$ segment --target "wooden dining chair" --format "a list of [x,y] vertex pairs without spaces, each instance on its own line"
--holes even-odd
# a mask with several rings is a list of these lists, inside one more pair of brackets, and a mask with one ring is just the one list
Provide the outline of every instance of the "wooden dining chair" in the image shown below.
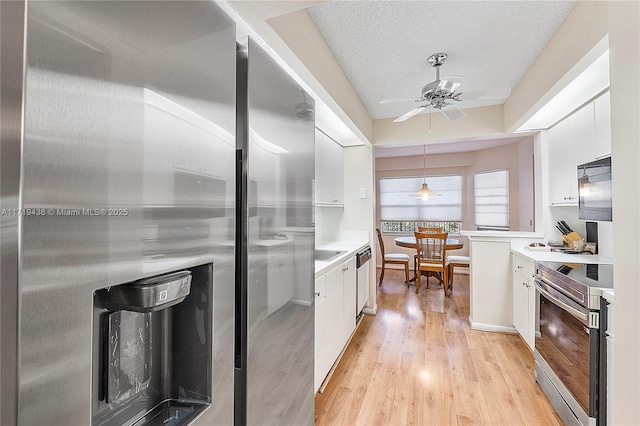
[[453,291],[454,271],[455,267],[470,267],[470,256],[449,255],[448,258],[448,264],[449,288],[451,292]]
[[[418,232],[423,233],[441,233],[442,231],[442,227],[430,227],[418,226]],[[414,278],[417,274],[417,252],[415,252],[413,258],[414,256]]]
[[[445,232],[441,233],[425,233],[415,232],[417,250],[418,270],[416,277],[416,293],[418,293],[421,285],[421,277],[423,271],[441,273],[443,280],[443,287],[446,297],[448,289],[448,262],[446,254],[446,241],[449,234]],[[427,290],[429,287],[429,282],[427,276]]]
[[376,228],[379,243],[381,252],[382,264],[382,269],[380,277],[379,284],[380,286],[382,284],[386,266],[386,264],[401,264],[404,266],[405,274],[405,281],[409,286],[409,266],[410,258],[407,254],[401,253],[385,253],[384,243],[380,229]]

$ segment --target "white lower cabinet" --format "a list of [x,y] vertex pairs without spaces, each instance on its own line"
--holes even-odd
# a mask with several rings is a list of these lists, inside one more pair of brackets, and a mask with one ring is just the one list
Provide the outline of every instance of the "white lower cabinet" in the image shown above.
[[354,256],[336,266],[325,274],[317,278],[315,284],[316,300],[315,313],[315,364],[314,385],[316,392],[347,343],[355,327],[356,317],[356,261]]
[[327,316],[324,321],[327,327],[326,342],[326,347],[328,364],[327,373],[335,360],[339,355],[344,345],[343,318],[343,297],[342,266],[330,271],[326,274],[326,291],[327,295],[326,302],[326,310]]
[[315,359],[314,382],[314,389],[317,391],[325,377],[328,370],[326,367],[327,362],[326,349],[327,330],[326,319],[326,276],[324,275],[315,280],[315,321],[314,344]]
[[513,325],[533,351],[535,343],[536,321],[536,294],[534,282],[535,272],[535,266],[533,262],[521,256],[512,255],[513,273]]
[[356,326],[357,306],[356,283],[356,258],[354,257],[345,262],[342,267],[343,275],[343,307],[342,311],[343,315],[343,321],[342,325],[343,335],[343,347],[347,343]]

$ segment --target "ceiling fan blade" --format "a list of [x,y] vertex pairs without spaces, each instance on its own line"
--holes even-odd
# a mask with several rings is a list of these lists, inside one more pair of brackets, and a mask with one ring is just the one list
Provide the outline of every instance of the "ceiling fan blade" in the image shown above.
[[413,98],[399,98],[395,99],[386,99],[379,101],[379,104],[383,104],[400,103],[405,103],[415,101],[415,99]]
[[503,87],[501,88],[497,88],[479,91],[467,92],[462,92],[461,95],[462,100],[491,100],[504,99],[508,98],[511,92],[511,87]]
[[420,106],[393,120],[393,122],[401,122],[406,120],[423,111],[426,107],[427,106]]
[[467,78],[466,76],[458,75],[445,75],[441,77],[444,80],[460,83],[464,82]]
[[466,117],[466,114],[456,106],[454,105],[449,105],[441,110],[441,111],[449,121],[455,121],[462,118]]

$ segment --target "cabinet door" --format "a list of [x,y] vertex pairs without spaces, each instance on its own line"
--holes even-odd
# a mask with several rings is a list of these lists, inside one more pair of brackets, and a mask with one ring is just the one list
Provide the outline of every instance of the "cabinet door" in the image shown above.
[[317,391],[325,378],[328,371],[326,356],[326,320],[326,278],[324,275],[315,280],[315,322],[314,345],[315,362],[314,375],[314,390]]
[[515,256],[513,258],[514,267],[513,274],[513,321],[515,329],[524,337],[526,334],[528,310],[528,292],[521,272],[518,268],[518,261],[519,257]]
[[343,148],[333,140],[324,135],[323,142],[323,158],[322,162],[323,174],[322,192],[323,190],[322,201],[331,204],[344,204],[343,196],[344,190],[344,157]]
[[577,198],[572,198],[569,181],[570,179],[570,168],[568,164],[569,153],[568,148],[568,127],[566,120],[557,124],[548,131],[548,153],[549,195],[549,204],[564,204],[577,203]]
[[596,150],[595,154],[596,158],[602,158],[611,155],[611,122],[610,99],[610,92],[606,92],[594,101],[595,133],[595,140]]
[[357,306],[356,291],[356,261],[355,256],[343,263],[343,347],[347,343],[356,325]]
[[593,103],[589,103],[571,115],[566,120],[568,123],[569,157],[569,166],[573,169],[570,178],[575,185],[576,192],[572,192],[573,197],[577,195],[577,166],[594,160],[596,155],[595,136],[594,113]]
[[514,326],[532,350],[535,342],[535,289],[533,285],[533,277],[535,269],[533,263],[519,256],[513,255],[513,262],[514,267],[513,274],[513,318]]
[[344,347],[343,314],[343,278],[342,265],[330,271],[326,275],[326,320],[327,364],[330,369]]
[[530,348],[533,350],[535,345],[536,319],[536,304],[535,275],[535,265],[526,259],[522,265],[523,267],[521,274],[527,291],[527,316],[526,327],[524,337]]

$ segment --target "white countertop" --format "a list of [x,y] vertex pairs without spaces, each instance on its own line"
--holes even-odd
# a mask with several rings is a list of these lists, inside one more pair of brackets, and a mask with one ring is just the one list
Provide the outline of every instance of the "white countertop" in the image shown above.
[[329,242],[323,242],[316,245],[315,250],[328,250],[345,251],[345,253],[328,262],[315,260],[315,274],[316,278],[328,271],[333,267],[353,255],[366,246],[369,245],[369,241],[333,241]]
[[488,231],[466,230],[462,230],[460,233],[461,235],[469,237],[470,239],[477,238],[503,238],[507,239],[516,238],[524,238],[539,239],[544,237],[544,235],[540,233],[533,232],[515,231]]
[[[612,264],[614,259],[605,256],[584,254],[568,254],[559,252],[543,251],[530,250],[515,244],[511,248],[512,253],[525,257],[533,261],[543,261],[577,263],[604,264]],[[611,303],[613,303],[614,295],[614,289],[602,289],[602,296]]]
[[584,254],[569,254],[558,252],[529,250],[525,248],[527,246],[520,246],[516,243],[514,243],[511,248],[511,252],[522,256],[528,258],[533,261],[544,261],[561,262],[580,263],[603,264],[613,264],[613,259],[604,256]]

